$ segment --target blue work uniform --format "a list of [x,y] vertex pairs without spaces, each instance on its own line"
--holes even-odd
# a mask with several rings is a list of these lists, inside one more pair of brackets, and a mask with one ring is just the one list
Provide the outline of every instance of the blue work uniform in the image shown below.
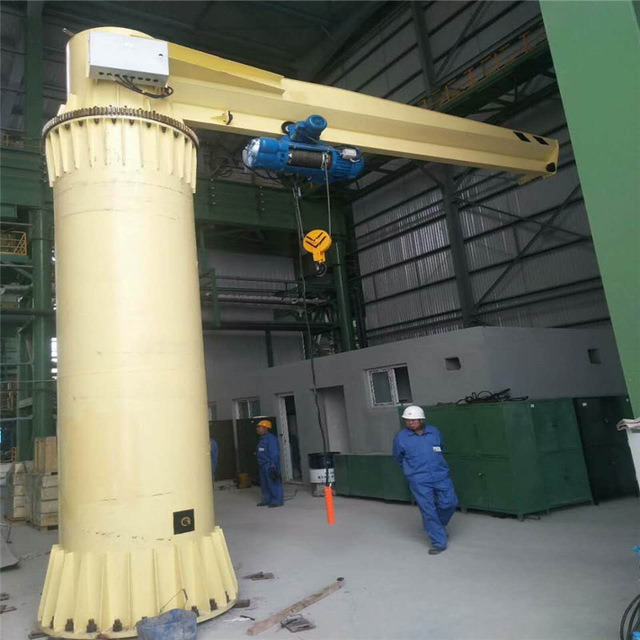
[[406,427],[396,435],[393,442],[393,454],[396,461],[403,467],[403,471],[418,505],[422,518],[424,528],[434,547],[445,549],[447,545],[448,537],[445,528],[459,503],[449,473],[449,469],[443,454],[443,445],[440,431],[434,426],[424,425],[422,436]]
[[[259,469],[260,484],[262,492],[262,503],[269,505],[282,505],[284,501],[283,494],[283,487],[280,478],[280,456],[278,440],[276,436],[268,432],[259,439],[257,447],[257,458]],[[274,480],[274,470],[279,476]]]
[[210,440],[211,470],[212,470],[212,478],[215,478],[215,473],[218,462],[219,449],[217,443],[212,437]]

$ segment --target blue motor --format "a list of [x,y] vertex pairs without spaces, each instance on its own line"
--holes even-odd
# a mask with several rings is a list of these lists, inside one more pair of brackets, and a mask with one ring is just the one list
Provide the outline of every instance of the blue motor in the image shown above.
[[327,124],[326,119],[319,115],[311,115],[306,120],[295,123],[287,122],[283,124],[283,131],[286,135],[278,139],[264,137],[251,140],[243,151],[243,161],[250,169],[263,169],[287,175],[295,174],[307,177],[313,183],[324,183],[326,178],[331,182],[358,178],[364,167],[364,162],[360,150],[354,147],[338,149],[323,143],[319,139]]

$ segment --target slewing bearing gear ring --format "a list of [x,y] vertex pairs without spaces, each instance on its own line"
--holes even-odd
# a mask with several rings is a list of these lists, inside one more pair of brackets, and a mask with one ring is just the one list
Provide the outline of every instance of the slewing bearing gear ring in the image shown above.
[[68,123],[72,121],[87,118],[100,118],[142,120],[152,121],[177,130],[185,135],[192,141],[197,149],[199,145],[199,141],[194,131],[181,122],[172,118],[154,111],[124,107],[93,107],[70,111],[53,118],[44,126],[42,133],[43,139],[54,128],[61,124]]

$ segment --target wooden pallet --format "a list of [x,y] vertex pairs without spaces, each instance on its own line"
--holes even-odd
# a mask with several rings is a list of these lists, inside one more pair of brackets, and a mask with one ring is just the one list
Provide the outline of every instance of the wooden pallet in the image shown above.
[[52,531],[53,530],[58,530],[58,524],[42,525],[38,525],[32,522],[28,522],[32,527],[40,532]]
[[35,458],[34,461],[34,471],[42,473],[45,472],[57,472],[57,436],[44,437],[35,438],[34,443]]
[[22,517],[17,517],[17,518],[10,516],[5,516],[5,519],[12,523],[24,522],[28,520],[26,516]]

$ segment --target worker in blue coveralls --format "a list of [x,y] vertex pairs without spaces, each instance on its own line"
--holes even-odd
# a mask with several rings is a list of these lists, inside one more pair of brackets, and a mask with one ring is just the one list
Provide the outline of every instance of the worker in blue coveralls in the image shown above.
[[283,506],[284,501],[283,494],[283,488],[280,475],[280,456],[278,438],[270,432],[272,425],[271,421],[264,419],[259,421],[256,430],[260,437],[257,447],[257,458],[259,469],[260,484],[262,492],[262,500],[257,505],[258,507],[267,506],[271,508]]
[[396,461],[403,467],[403,471],[418,505],[422,517],[424,529],[431,540],[432,545],[428,553],[435,556],[447,548],[448,536],[445,528],[457,507],[458,501],[443,453],[443,445],[441,435],[437,427],[425,424],[425,413],[419,406],[407,406],[402,415],[406,425],[395,437],[393,443],[393,454]]
[[219,449],[217,443],[214,438],[210,437],[210,451],[211,461],[212,479],[215,479],[215,473],[218,462]]

